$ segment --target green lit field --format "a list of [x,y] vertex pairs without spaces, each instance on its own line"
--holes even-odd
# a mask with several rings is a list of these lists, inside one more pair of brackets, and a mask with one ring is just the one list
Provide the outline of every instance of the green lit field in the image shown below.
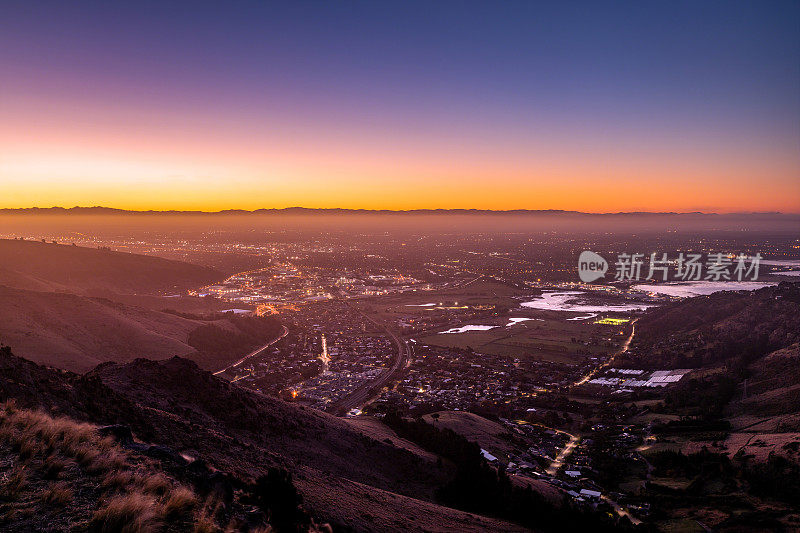
[[593,322],[596,324],[609,325],[613,325],[617,326],[625,324],[631,321],[630,319],[624,318],[603,318]]

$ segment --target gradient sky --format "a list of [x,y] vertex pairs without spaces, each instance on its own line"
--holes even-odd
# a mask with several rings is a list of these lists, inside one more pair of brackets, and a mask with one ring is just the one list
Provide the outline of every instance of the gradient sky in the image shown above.
[[134,209],[205,209],[278,207],[560,209],[591,211],[780,211],[800,213],[800,2],[395,2],[51,2],[0,1],[0,207],[98,205]]

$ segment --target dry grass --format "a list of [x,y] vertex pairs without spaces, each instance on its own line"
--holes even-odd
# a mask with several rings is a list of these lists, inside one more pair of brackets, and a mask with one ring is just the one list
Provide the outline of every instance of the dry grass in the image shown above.
[[27,463],[41,452],[42,448],[39,442],[31,440],[22,440],[14,444],[18,451],[19,458],[23,463]]
[[161,496],[167,493],[171,488],[171,484],[164,474],[160,474],[140,475],[136,475],[134,482],[140,487],[142,492],[148,494]]
[[93,464],[96,459],[100,456],[101,452],[93,447],[88,443],[77,446],[74,450],[72,450],[74,459],[83,467],[87,467]]
[[214,519],[206,514],[201,514],[195,521],[192,528],[192,533],[219,533],[221,530]]
[[94,513],[89,525],[89,530],[99,533],[147,533],[157,531],[160,525],[158,520],[157,503],[153,497],[135,492],[113,497]]
[[112,491],[124,490],[133,483],[135,477],[133,473],[129,471],[113,471],[106,474],[101,482],[101,486],[106,489]]
[[193,533],[220,533],[222,530],[217,523],[216,517],[221,508],[221,502],[215,498],[209,497],[204,502],[193,525],[192,529]]
[[109,449],[108,451],[102,452],[91,460],[86,466],[87,472],[94,474],[100,474],[122,470],[127,467],[127,456],[123,453],[114,449]]
[[[221,533],[224,529],[220,527],[220,501],[210,499],[202,503],[189,487],[178,485],[171,478],[140,461],[131,461],[130,456],[109,437],[101,437],[94,426],[61,417],[52,417],[44,412],[18,409],[13,403],[0,404],[0,442],[7,442],[19,457],[17,466],[0,477],[0,497],[8,502],[23,501],[29,502],[31,497],[47,506],[58,508],[86,504],[79,501],[82,492],[70,484],[80,479],[99,490],[100,498],[92,501],[87,512],[93,513],[83,527],[95,533],[147,533],[171,528],[178,524],[199,533]],[[37,511],[27,502],[24,507],[9,507],[3,515],[6,519]],[[271,533],[271,528],[261,528],[259,533]]]
[[60,474],[68,465],[67,461],[54,454],[49,454],[44,461],[42,469],[44,478],[47,479],[54,480],[58,478]]
[[10,442],[12,449],[18,452],[21,461],[26,462],[39,455],[44,455],[54,470],[60,471],[56,462],[58,454],[73,458],[83,466],[89,466],[104,451],[109,450],[111,443],[97,435],[94,426],[73,421],[64,417],[54,418],[43,412],[30,410],[19,410],[12,404],[5,404],[0,411],[0,439]]
[[17,466],[11,471],[5,474],[0,479],[0,499],[11,501],[15,500],[27,486],[27,473],[24,466]]
[[180,520],[188,518],[191,516],[198,503],[198,499],[194,492],[187,488],[181,486],[171,491],[166,497],[162,507],[162,516],[169,520]]
[[48,504],[54,505],[62,507],[72,502],[74,497],[73,492],[65,482],[58,482],[50,485],[41,495],[42,501]]

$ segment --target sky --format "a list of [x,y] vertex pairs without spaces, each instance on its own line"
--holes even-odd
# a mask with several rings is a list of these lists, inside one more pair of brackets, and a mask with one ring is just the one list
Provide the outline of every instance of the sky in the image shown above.
[[0,1],[0,207],[99,205],[129,209],[249,209],[297,206],[381,209],[454,208],[499,209],[563,209],[593,212],[642,211],[776,211],[800,213],[800,1],[530,2],[154,2]]

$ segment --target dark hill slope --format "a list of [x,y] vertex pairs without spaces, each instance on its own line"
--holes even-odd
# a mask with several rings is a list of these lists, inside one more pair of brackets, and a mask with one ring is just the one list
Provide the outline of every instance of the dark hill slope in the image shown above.
[[[387,444],[369,439],[354,430],[345,421],[327,414],[249,391],[202,371],[193,362],[180,358],[163,361],[152,361],[141,359],[125,365],[103,365],[88,375],[98,377],[111,389],[147,409],[179,414],[183,421],[216,434],[233,436],[247,448],[253,447],[268,450],[279,450],[283,459],[355,481],[391,491],[432,498],[431,484],[441,480],[444,473],[410,453]],[[218,457],[219,462],[234,470],[249,471],[254,466],[233,456]],[[181,444],[189,446],[203,446],[190,434],[190,441]],[[214,454],[214,449],[202,449],[203,454]]]
[[800,341],[800,283],[785,283],[751,292],[719,292],[711,295],[692,298],[649,311],[637,322],[635,339],[625,359],[636,365],[664,368],[693,368],[723,364],[746,366],[753,361],[773,351],[781,349]]
[[135,404],[103,384],[97,376],[86,376],[39,365],[33,362],[14,355],[8,346],[0,348],[0,402],[14,400],[19,407],[44,410],[52,414],[64,415],[77,419],[102,424],[111,424],[122,423],[135,425],[143,434],[152,435],[152,428]]
[[178,358],[162,361],[137,360],[127,364],[108,363],[83,376],[40,366],[12,355],[7,348],[0,352],[0,401],[12,398],[25,407],[37,407],[99,424],[121,423],[130,426],[138,440],[167,447],[171,454],[203,459],[209,466],[237,479],[254,479],[273,466],[289,469],[312,514],[333,524],[334,530],[379,531],[519,531],[519,526],[450,509],[433,503],[433,492],[450,474],[448,465],[442,466],[384,442],[371,439],[335,417],[248,391],[199,369],[194,362]]
[[[753,362],[748,368],[746,392],[743,386],[738,390],[734,400],[727,408],[729,414],[738,416],[747,415],[758,417],[783,416],[800,412],[800,344],[794,344],[786,348],[783,348]],[[791,428],[795,431],[800,430],[800,425],[796,424]]]
[[154,257],[114,251],[34,241],[0,239],[0,284],[35,290],[65,290],[82,293],[93,290],[108,290],[120,293],[138,293],[151,294],[178,291],[203,285],[224,278],[222,274],[212,269],[191,264]]

